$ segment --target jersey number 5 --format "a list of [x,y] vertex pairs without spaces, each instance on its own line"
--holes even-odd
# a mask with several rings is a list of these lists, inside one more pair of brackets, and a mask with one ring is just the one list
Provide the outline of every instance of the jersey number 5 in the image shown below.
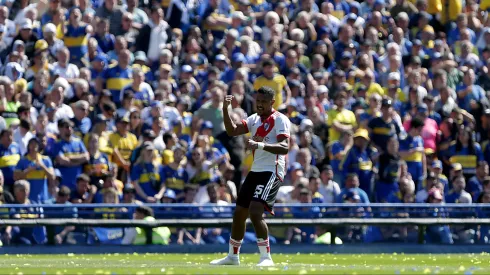
[[264,185],[260,185],[256,186],[256,187],[254,195],[254,198],[259,198],[259,197],[263,192]]

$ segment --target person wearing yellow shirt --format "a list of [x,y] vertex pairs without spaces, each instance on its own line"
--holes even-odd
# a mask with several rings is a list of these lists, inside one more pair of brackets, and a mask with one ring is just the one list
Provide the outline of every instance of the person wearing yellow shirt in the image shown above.
[[357,126],[357,122],[355,114],[351,111],[344,108],[347,102],[347,94],[344,92],[339,92],[335,99],[335,105],[333,109],[328,112],[328,117],[327,124],[329,127],[329,143],[339,140],[341,134],[347,132],[352,132]]
[[490,0],[481,0],[480,3],[480,9],[483,11],[489,11],[490,9]]
[[[451,22],[455,21],[462,11],[462,0],[440,0],[441,2],[441,9],[440,16],[441,14],[440,22],[444,25]],[[431,0],[434,1],[436,0]]]
[[[280,106],[284,104],[288,104],[291,97],[291,92],[286,79],[283,75],[275,73],[275,62],[271,59],[266,59],[262,64],[263,71],[263,75],[256,79],[253,86],[256,91],[263,86],[267,86],[271,88],[275,91],[275,101],[273,105],[274,109],[278,110]],[[285,100],[283,97],[283,89],[285,93]]]
[[112,160],[119,166],[118,174],[119,174],[117,178],[125,182],[127,178],[129,172],[130,164],[129,160],[134,149],[137,147],[138,143],[137,137],[133,134],[129,132],[129,118],[126,116],[122,117],[118,117],[116,123],[117,131],[109,136],[109,142],[110,146],[113,150]]
[[366,94],[366,98],[370,98],[373,94],[377,94],[381,96],[384,96],[385,92],[381,86],[381,85],[373,81],[375,80],[374,73],[370,70],[366,70],[366,71],[360,83],[357,84],[355,89],[355,93],[357,93],[359,88],[363,85],[367,88]]
[[400,87],[400,73],[398,72],[389,72],[388,77],[387,86],[383,88],[386,96],[390,97],[394,102],[394,107],[397,111],[401,107],[401,103],[406,102],[407,100],[406,96],[402,89]]

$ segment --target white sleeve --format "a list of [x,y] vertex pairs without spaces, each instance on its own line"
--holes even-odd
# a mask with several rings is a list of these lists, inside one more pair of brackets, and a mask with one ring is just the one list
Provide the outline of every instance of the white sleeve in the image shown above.
[[250,116],[245,119],[242,119],[242,124],[244,124],[247,128],[247,132],[251,132],[251,128],[256,117],[256,114],[254,114]]
[[289,138],[290,136],[290,122],[288,118],[282,115],[281,115],[277,117],[275,123],[276,121],[275,129],[276,127],[276,135],[277,137],[282,136],[286,136],[284,137]]
[[154,92],[151,86],[150,84],[149,86],[149,84],[145,82],[146,83],[142,83],[144,84],[146,89],[147,89],[151,102],[152,101],[154,100]]

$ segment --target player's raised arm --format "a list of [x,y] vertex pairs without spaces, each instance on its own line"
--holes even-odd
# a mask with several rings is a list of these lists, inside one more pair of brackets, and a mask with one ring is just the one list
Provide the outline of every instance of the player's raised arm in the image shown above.
[[223,105],[223,109],[224,123],[226,131],[229,136],[237,136],[245,134],[249,131],[248,130],[247,126],[243,123],[235,124],[230,116],[228,109],[231,104],[233,97],[232,95],[226,95],[224,101]]

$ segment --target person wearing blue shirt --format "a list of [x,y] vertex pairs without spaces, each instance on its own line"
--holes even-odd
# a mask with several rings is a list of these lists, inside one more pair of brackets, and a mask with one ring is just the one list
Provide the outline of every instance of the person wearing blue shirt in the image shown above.
[[347,24],[339,27],[338,40],[333,43],[335,51],[335,62],[340,62],[341,58],[343,52],[352,47],[358,52],[359,48],[359,44],[356,41],[352,40],[353,34],[353,30],[351,26]]
[[386,152],[382,153],[379,158],[378,177],[376,184],[376,200],[379,202],[385,202],[389,196],[394,194],[399,191],[399,182],[401,163],[400,158],[398,155],[398,147],[399,149],[398,141],[396,136],[392,136],[387,142],[388,143]]
[[158,201],[163,197],[166,187],[162,182],[163,177],[163,166],[154,160],[157,160],[155,152],[155,148],[152,142],[145,142],[143,150],[139,159],[131,171],[131,179],[135,188],[138,200],[145,201],[145,202],[154,203]]
[[90,158],[86,148],[82,140],[73,136],[73,123],[67,119],[62,119],[58,121],[58,127],[60,135],[60,138],[55,145],[54,151],[55,161],[55,167],[59,169],[63,176],[61,182],[61,186],[66,186],[73,190],[76,186],[77,177],[82,173],[84,163],[88,162]]
[[16,180],[25,179],[30,183],[30,191],[29,200],[38,203],[42,203],[48,199],[48,180],[54,180],[55,175],[51,159],[49,157],[41,155],[39,152],[40,146],[40,141],[36,138],[32,138],[28,143],[27,148],[27,152],[25,156],[21,158],[17,165],[14,173],[14,177]]
[[416,185],[417,190],[420,190],[423,186],[423,181],[426,169],[426,162],[424,144],[423,140],[421,136],[422,129],[424,126],[424,122],[417,118],[413,118],[410,123],[410,131],[409,129],[408,134],[400,139],[400,157],[407,162],[408,171],[411,175]]
[[232,67],[227,69],[221,76],[221,80],[226,83],[229,83],[235,79],[235,74],[236,70],[237,70],[242,67],[242,66],[246,61],[246,60],[245,56],[241,53],[234,53],[231,60],[232,64]]
[[458,105],[461,109],[470,110],[475,109],[475,106],[481,101],[486,98],[485,91],[479,86],[474,84],[475,82],[475,73],[473,69],[466,67],[462,67],[462,71],[464,75],[463,78],[463,84],[457,87]]
[[20,149],[18,145],[13,141],[13,134],[11,129],[5,129],[0,132],[0,169],[3,173],[5,186],[10,190],[14,183],[14,171],[20,159]]
[[73,126],[74,124],[73,130],[75,135],[81,139],[89,132],[92,126],[92,122],[90,118],[86,117],[88,116],[90,106],[88,102],[84,100],[79,100],[81,101],[76,102],[74,108],[73,107],[74,114],[74,118],[72,118]]
[[[16,219],[32,219],[41,218],[43,213],[43,208],[38,207],[29,200],[30,186],[29,182],[25,180],[20,180],[15,182],[13,189],[14,199],[15,197],[15,203],[23,207],[11,209],[11,218]],[[9,235],[11,244],[21,244],[25,245],[42,244],[46,243],[46,231],[45,227],[38,226],[34,227],[26,227],[23,226],[19,227],[7,227],[5,234]]]
[[109,20],[104,18],[101,18],[99,22],[97,24],[96,33],[92,36],[97,40],[99,48],[105,53],[107,53],[113,50],[114,50],[115,44],[115,37],[114,35],[109,33]]
[[96,79],[102,76],[102,74],[106,68],[108,64],[108,60],[105,54],[100,53],[102,54],[97,54],[94,59],[90,60],[90,70],[92,79]]
[[456,26],[450,30],[447,34],[447,41],[448,45],[452,46],[458,41],[460,41],[461,37],[461,33],[464,31],[468,31],[470,35],[470,40],[474,45],[476,42],[476,38],[477,38],[475,33],[472,29],[468,28],[468,19],[466,14],[465,13],[461,13],[458,17],[456,21]]
[[479,161],[477,165],[476,171],[476,175],[469,179],[468,183],[466,186],[465,191],[466,191],[472,195],[472,197],[473,201],[477,201],[478,196],[483,190],[483,183],[485,179],[489,176],[489,166],[487,162],[485,161]]
[[184,196],[184,190],[185,186],[189,183],[189,176],[183,165],[182,165],[185,154],[184,148],[179,145],[175,145],[173,149],[174,155],[174,161],[171,163],[163,167],[162,172],[162,183],[169,189],[166,191],[171,191],[175,193],[175,200],[178,201],[182,200]]
[[389,140],[396,135],[400,135],[401,129],[397,122],[392,118],[393,114],[392,99],[382,99],[381,110],[382,115],[371,119],[368,124],[368,128],[370,132],[370,137],[375,146],[381,150],[385,151]]
[[329,147],[330,160],[330,164],[332,167],[333,173],[334,175],[333,180],[338,183],[341,184],[343,180],[342,172],[341,169],[340,164],[343,159],[352,146],[353,142],[352,137],[353,133],[349,131],[342,133],[339,141],[334,141]]
[[145,82],[145,75],[141,68],[133,68],[133,81],[130,85],[126,86],[122,89],[121,96],[121,102],[123,96],[127,91],[131,91],[133,94],[133,104],[141,108],[150,106],[150,102],[154,99],[154,94],[153,90],[149,84]]
[[360,183],[361,183],[360,188],[364,190],[368,195],[371,191],[371,187],[374,175],[373,170],[373,164],[372,159],[377,150],[368,148],[369,139],[369,135],[367,130],[363,129],[358,129],[353,136],[354,140],[354,144],[350,150],[346,154],[346,155],[340,165],[341,169],[345,179],[349,174],[354,173],[358,175]]
[[123,88],[132,83],[132,68],[129,66],[131,53],[129,50],[122,50],[119,54],[118,59],[118,63],[104,70],[100,76],[97,80],[97,91],[100,92],[103,90],[105,83],[105,88],[111,92],[113,101],[116,105],[121,103],[121,99],[120,94]]
[[484,160],[482,151],[480,145],[474,141],[473,136],[473,130],[469,128],[461,128],[458,133],[457,140],[451,144],[446,152],[445,151],[443,157],[451,163],[451,164],[460,163],[463,169],[463,173],[466,178],[470,178],[476,174],[477,163]]
[[350,192],[354,192],[358,195],[360,199],[359,203],[370,203],[369,197],[368,196],[366,192],[360,188],[359,187],[359,179],[357,175],[358,174],[350,174],[346,176],[345,184],[345,188],[341,189],[341,190],[336,199],[335,203],[343,203],[346,195]]
[[428,95],[424,97],[423,102],[427,105],[428,113],[428,118],[433,119],[439,126],[442,122],[442,118],[440,114],[434,111],[435,107],[435,101],[433,96],[429,94]]
[[461,176],[454,178],[452,183],[453,187],[445,196],[445,202],[448,203],[472,203],[472,198],[470,194],[464,190],[466,186],[466,182],[464,177],[462,176]]

